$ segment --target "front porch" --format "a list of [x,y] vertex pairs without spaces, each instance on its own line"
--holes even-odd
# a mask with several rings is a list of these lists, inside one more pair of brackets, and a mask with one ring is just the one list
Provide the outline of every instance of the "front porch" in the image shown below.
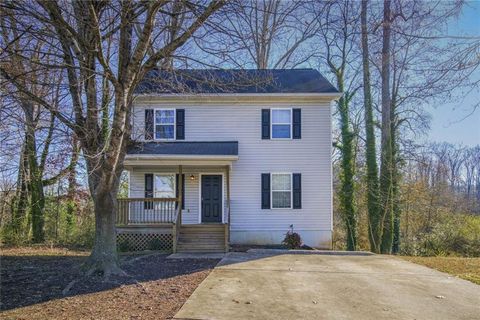
[[[217,166],[195,166],[187,165],[169,166],[145,165],[139,166],[126,166],[129,171],[129,198],[118,198],[118,204],[116,224],[118,246],[125,251],[162,250],[174,252],[228,252],[230,239],[230,165]],[[155,197],[159,194],[165,193],[168,188],[169,184],[165,188],[164,181],[171,181],[176,197]],[[141,193],[146,197],[138,197]]]

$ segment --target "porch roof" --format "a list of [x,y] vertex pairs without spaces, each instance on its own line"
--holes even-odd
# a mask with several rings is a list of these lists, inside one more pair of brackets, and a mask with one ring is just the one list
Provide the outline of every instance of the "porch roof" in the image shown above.
[[128,148],[124,163],[125,167],[136,166],[180,165],[189,166],[216,166],[231,165],[232,161],[238,160],[238,141],[232,141],[197,142],[185,141],[173,141],[171,142],[153,142],[139,143]]
[[238,156],[238,141],[213,141],[209,142],[201,141],[173,141],[171,142],[152,142],[138,143],[127,148],[127,155],[141,155],[186,156]]

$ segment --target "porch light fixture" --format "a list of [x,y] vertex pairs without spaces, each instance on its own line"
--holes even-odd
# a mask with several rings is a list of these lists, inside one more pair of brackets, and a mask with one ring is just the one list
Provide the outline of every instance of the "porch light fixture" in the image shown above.
[[193,175],[194,174],[190,175],[190,180],[194,181],[195,180],[195,176]]

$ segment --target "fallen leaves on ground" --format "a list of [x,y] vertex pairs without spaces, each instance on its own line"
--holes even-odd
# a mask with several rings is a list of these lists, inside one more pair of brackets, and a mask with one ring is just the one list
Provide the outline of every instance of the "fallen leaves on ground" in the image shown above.
[[153,255],[131,263],[127,262],[136,257],[126,256],[122,257],[124,271],[130,276],[126,277],[112,277],[106,283],[99,274],[83,279],[76,284],[65,298],[61,292],[71,281],[81,277],[80,265],[89,253],[58,249],[41,249],[31,248],[18,250],[2,251],[1,264],[1,279],[0,318],[11,319],[168,319],[174,315],[216,264],[219,260],[202,260],[182,259],[168,260],[165,255]]
[[452,257],[426,257],[404,256],[399,256],[402,258],[411,262],[424,265],[431,268],[454,275],[464,279],[480,285],[480,258]]

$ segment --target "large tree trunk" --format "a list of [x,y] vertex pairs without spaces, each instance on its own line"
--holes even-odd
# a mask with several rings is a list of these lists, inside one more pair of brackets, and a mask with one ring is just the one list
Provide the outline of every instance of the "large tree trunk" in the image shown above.
[[380,186],[380,192],[382,207],[383,229],[381,245],[380,249],[382,253],[391,253],[393,238],[393,189],[392,178],[393,163],[391,127],[390,69],[390,63],[391,21],[390,0],[384,0],[383,32],[382,59],[381,77],[382,83],[382,134],[381,138],[382,142],[381,163]]
[[77,145],[77,140],[76,138],[73,139],[72,160],[70,169],[67,176],[68,184],[67,198],[66,221],[66,233],[67,237],[71,235],[75,227],[75,215],[77,208],[75,200],[75,194],[77,186],[76,179],[76,167],[79,155],[79,151]]
[[115,217],[117,207],[116,192],[114,191],[108,191],[107,188],[100,188],[103,190],[97,192],[93,197],[96,224],[95,225],[95,240],[93,249],[86,265],[89,272],[100,271],[107,277],[112,274],[119,274],[123,273],[118,265],[118,258],[116,248]]
[[24,101],[22,104],[24,109],[26,130],[25,141],[26,155],[28,160],[29,176],[28,186],[30,198],[30,208],[32,232],[32,241],[35,243],[43,242],[45,237],[44,232],[44,215],[45,201],[42,178],[43,178],[43,174],[39,167],[37,159],[37,151],[35,131],[34,106],[29,102]]
[[368,218],[369,225],[368,226],[370,250],[374,252],[380,252],[381,232],[382,225],[380,223],[381,219],[380,215],[378,181],[378,173],[376,153],[373,111],[370,76],[368,39],[367,16],[367,0],[362,0],[361,19],[362,41],[363,86],[364,92],[365,123],[366,137],[366,155],[367,177],[367,196]]
[[392,140],[392,202],[393,202],[392,206],[393,224],[392,229],[393,233],[392,240],[392,253],[397,254],[400,250],[400,242],[401,238],[400,235],[401,209],[400,204],[399,183],[400,175],[398,167],[399,165],[399,153],[397,139],[398,132],[397,131],[397,126],[395,117],[396,101],[395,96],[392,99],[392,107],[391,120],[392,126],[391,130]]
[[24,141],[22,148],[19,164],[19,168],[17,182],[17,187],[15,195],[13,200],[11,209],[12,215],[12,226],[15,233],[20,234],[24,232],[24,225],[27,211],[28,201],[28,158],[26,152],[25,142]]
[[[341,135],[342,139],[341,154],[341,182],[340,201],[343,218],[346,228],[347,246],[347,250],[353,251],[357,249],[357,215],[354,200],[354,163],[353,140],[353,134],[350,128],[349,105],[348,97],[343,96],[343,97],[339,99],[338,106],[340,117]],[[343,92],[344,88],[344,82],[342,74],[337,74],[337,84],[340,91]]]
[[100,271],[107,277],[112,274],[125,274],[119,267],[116,246],[116,234],[115,227],[117,207],[117,197],[120,181],[121,174],[123,170],[123,163],[126,153],[126,146],[131,133],[131,98],[124,90],[115,90],[115,104],[119,112],[112,126],[109,144],[110,151],[107,156],[99,159],[97,150],[88,150],[86,159],[88,171],[92,173],[89,177],[89,187],[94,203],[96,223],[95,238],[94,246],[91,254],[85,266],[91,271]]

